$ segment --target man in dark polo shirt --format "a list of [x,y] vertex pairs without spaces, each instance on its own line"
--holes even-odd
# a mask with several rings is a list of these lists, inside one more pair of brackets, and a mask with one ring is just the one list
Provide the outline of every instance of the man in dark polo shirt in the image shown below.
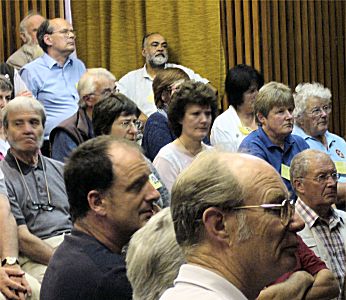
[[107,136],[101,136],[83,143],[72,154],[65,167],[64,176],[74,227],[70,236],[66,236],[64,241],[54,254],[42,283],[40,298],[45,300],[62,299],[132,299],[132,290],[127,278],[124,258],[121,255],[122,248],[128,243],[132,234],[145,224],[154,212],[153,202],[159,198],[159,194],[150,180],[151,174],[147,164],[135,143]]

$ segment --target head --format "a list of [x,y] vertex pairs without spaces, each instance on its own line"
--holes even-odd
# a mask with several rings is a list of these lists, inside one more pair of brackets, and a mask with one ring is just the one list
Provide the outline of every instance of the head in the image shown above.
[[181,69],[177,68],[167,68],[159,71],[156,75],[153,81],[152,88],[153,86],[154,97],[156,106],[161,109],[167,107],[171,100],[172,95],[181,83],[187,80],[189,80],[189,76]]
[[40,25],[45,21],[44,17],[37,13],[31,12],[33,13],[30,13],[21,21],[19,26],[20,36],[24,44],[27,44],[31,45],[36,44],[38,43],[37,38],[37,32]]
[[94,105],[99,101],[102,96],[109,92],[113,91],[115,85],[116,79],[112,73],[107,70],[103,68],[90,68],[83,74],[78,83],[77,89],[80,99],[79,104],[81,107],[93,109]]
[[259,89],[263,86],[264,82],[263,76],[256,70],[250,66],[241,64],[230,69],[227,74],[225,82],[225,89],[227,96],[229,105],[232,105],[237,111],[239,107],[244,105],[248,106],[253,109],[253,104]]
[[292,115],[294,108],[294,100],[290,88],[282,83],[275,82],[271,82],[266,84],[260,89],[255,101],[254,108],[257,120],[269,137],[279,138],[288,136],[293,131],[293,119]]
[[68,57],[71,53],[75,51],[75,40],[76,36],[72,26],[69,22],[64,19],[58,18],[50,20],[46,20],[42,23],[38,29],[37,34],[37,39],[39,44],[43,51],[53,57],[60,56]]
[[126,258],[127,268],[127,275],[133,289],[133,299],[136,300],[142,299],[151,300],[159,299],[163,292],[168,288],[173,286],[173,282],[177,275],[180,267],[185,261],[183,254],[176,241],[170,208],[165,208],[151,218],[146,225],[135,233],[130,240]]
[[[168,118],[174,134],[179,138],[183,132],[189,130],[201,137],[201,140],[208,134],[211,124],[216,115],[217,107],[217,98],[213,90],[206,84],[190,80],[181,84],[178,90],[174,94],[168,110]],[[191,113],[195,118],[191,119]],[[199,114],[196,114],[196,109],[198,110]]]
[[40,102],[31,97],[25,97],[17,97],[10,101],[2,110],[4,134],[11,147],[14,152],[35,153],[41,148],[43,141],[43,134],[46,117],[44,108]]
[[210,254],[227,267],[234,267],[234,263],[240,267],[239,272],[251,270],[254,282],[248,282],[249,286],[253,285],[253,290],[249,289],[243,293],[250,298],[249,292],[257,295],[260,289],[270,282],[295,266],[296,262],[295,254],[297,243],[293,215],[283,220],[280,216],[280,211],[260,208],[239,209],[240,206],[268,204],[281,204],[288,196],[288,192],[279,175],[272,166],[260,159],[246,154],[234,153],[226,153],[218,151],[208,151],[199,155],[186,170],[179,175],[172,189],[171,207],[174,226],[178,243],[182,248],[188,262],[198,257],[207,261]]
[[148,180],[150,172],[141,152],[136,144],[123,139],[118,139],[108,136],[101,136],[84,143],[74,151],[65,166],[64,176],[67,194],[69,199],[71,216],[74,222],[92,221],[95,226],[105,226],[108,231],[103,233],[112,236],[117,236],[117,241],[121,247],[127,243],[134,232],[144,225],[153,214],[153,201],[158,200],[159,194]]
[[295,156],[291,162],[290,171],[291,184],[299,198],[317,213],[323,216],[325,212],[330,210],[330,206],[336,202],[337,196],[337,181],[338,177],[336,168],[334,163],[326,153],[317,150],[307,149]]
[[304,130],[304,132],[313,137],[323,136],[328,129],[329,117],[331,110],[332,106],[331,99],[331,93],[329,89],[324,87],[322,84],[313,82],[314,83],[301,83],[296,87],[294,96],[295,106],[294,115],[296,124]]
[[135,141],[137,136],[138,130],[140,126],[138,119],[140,112],[135,103],[121,93],[114,92],[108,93],[94,106],[92,120],[95,136],[104,135],[111,135],[120,138],[125,138],[132,141]]
[[10,80],[4,75],[0,75],[0,109],[4,108],[11,99],[12,97],[13,90],[13,86]]
[[165,65],[165,64],[168,60],[168,45],[164,37],[160,34],[156,32],[152,33],[149,33],[144,36],[142,42],[142,54],[144,58],[145,56],[146,63],[155,68],[161,67]]

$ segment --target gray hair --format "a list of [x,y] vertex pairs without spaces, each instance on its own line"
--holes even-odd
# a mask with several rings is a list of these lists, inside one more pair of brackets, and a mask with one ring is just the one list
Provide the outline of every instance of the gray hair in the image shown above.
[[39,114],[40,114],[41,118],[42,125],[44,128],[45,124],[46,118],[45,110],[42,104],[37,100],[31,97],[22,96],[18,97],[17,97],[10,101],[8,103],[2,110],[3,126],[6,129],[8,129],[8,116],[9,112],[28,111],[34,111]]
[[5,75],[0,74],[0,89],[1,91],[5,91],[12,92],[13,90],[13,86],[9,78]]
[[322,84],[315,82],[311,83],[301,83],[296,86],[294,95],[295,107],[293,114],[298,125],[302,123],[304,113],[307,107],[308,99],[311,98],[320,98],[325,100],[331,102],[332,93],[328,88],[325,88]]
[[176,241],[174,229],[171,215],[170,208],[165,208],[150,219],[147,224],[136,232],[132,237],[130,241],[126,257],[127,267],[127,275],[133,289],[133,299],[136,300],[144,299],[149,300],[155,300],[160,298],[164,291],[173,285],[173,282],[177,275],[180,267],[185,261],[182,251]]
[[[171,206],[174,225],[177,241],[186,255],[197,245],[204,240],[204,227],[202,219],[204,211],[211,206],[218,207],[222,210],[231,209],[242,204],[245,194],[243,188],[240,184],[235,173],[227,166],[222,158],[227,153],[216,150],[203,152],[194,160],[190,166],[179,175],[172,189]],[[249,234],[240,232],[245,228],[244,224],[240,224],[237,235],[239,239],[249,236]],[[245,223],[244,218],[239,218],[240,222]]]
[[24,17],[21,21],[19,25],[19,32],[24,35],[27,41],[27,43],[31,41],[31,38],[27,31],[27,22],[31,17],[36,16],[41,16],[43,17],[40,13],[32,11],[33,12],[29,12],[28,15]]

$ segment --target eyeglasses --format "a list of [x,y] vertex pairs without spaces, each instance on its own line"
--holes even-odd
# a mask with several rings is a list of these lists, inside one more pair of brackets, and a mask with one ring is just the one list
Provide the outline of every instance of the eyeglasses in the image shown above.
[[332,109],[330,105],[325,105],[321,107],[316,107],[312,109],[312,111],[307,114],[309,114],[315,117],[319,117],[322,113],[323,111],[327,114],[329,114],[330,113]]
[[50,204],[51,203],[47,204],[41,204],[33,202],[32,203],[32,209],[36,211],[40,210],[47,211],[51,212],[52,211],[55,209],[55,206]]
[[123,129],[128,129],[132,126],[134,126],[137,130],[141,129],[142,125],[142,122],[140,120],[136,120],[132,121],[130,120],[127,120],[123,121],[123,122],[119,124]]
[[320,183],[324,183],[328,181],[331,177],[334,182],[338,182],[339,178],[340,178],[340,174],[336,172],[334,172],[330,174],[321,174],[316,177],[310,178],[312,177],[302,177],[302,179],[307,179],[314,180]]
[[280,211],[280,216],[282,225],[287,226],[289,223],[295,211],[294,200],[290,200],[286,199],[280,204],[267,204],[255,205],[243,206],[235,207],[231,208],[231,210],[252,209],[257,208],[261,208],[265,210],[275,210]]
[[63,30],[54,31],[48,34],[50,34],[59,33],[63,35],[65,36],[63,37],[69,37],[71,33],[72,33],[74,37],[76,37],[76,33],[77,34],[75,30],[71,29],[61,29]]

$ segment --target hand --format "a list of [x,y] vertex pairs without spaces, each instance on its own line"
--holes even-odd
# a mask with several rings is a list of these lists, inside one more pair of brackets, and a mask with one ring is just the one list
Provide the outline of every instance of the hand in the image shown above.
[[24,275],[25,273],[19,268],[18,270],[16,267],[10,266],[12,267],[0,267],[0,290],[3,295],[9,299],[20,300],[24,300],[25,298],[25,294],[27,293],[27,289],[22,283]]
[[32,97],[32,93],[30,91],[26,90],[20,92],[15,96],[19,96]]

